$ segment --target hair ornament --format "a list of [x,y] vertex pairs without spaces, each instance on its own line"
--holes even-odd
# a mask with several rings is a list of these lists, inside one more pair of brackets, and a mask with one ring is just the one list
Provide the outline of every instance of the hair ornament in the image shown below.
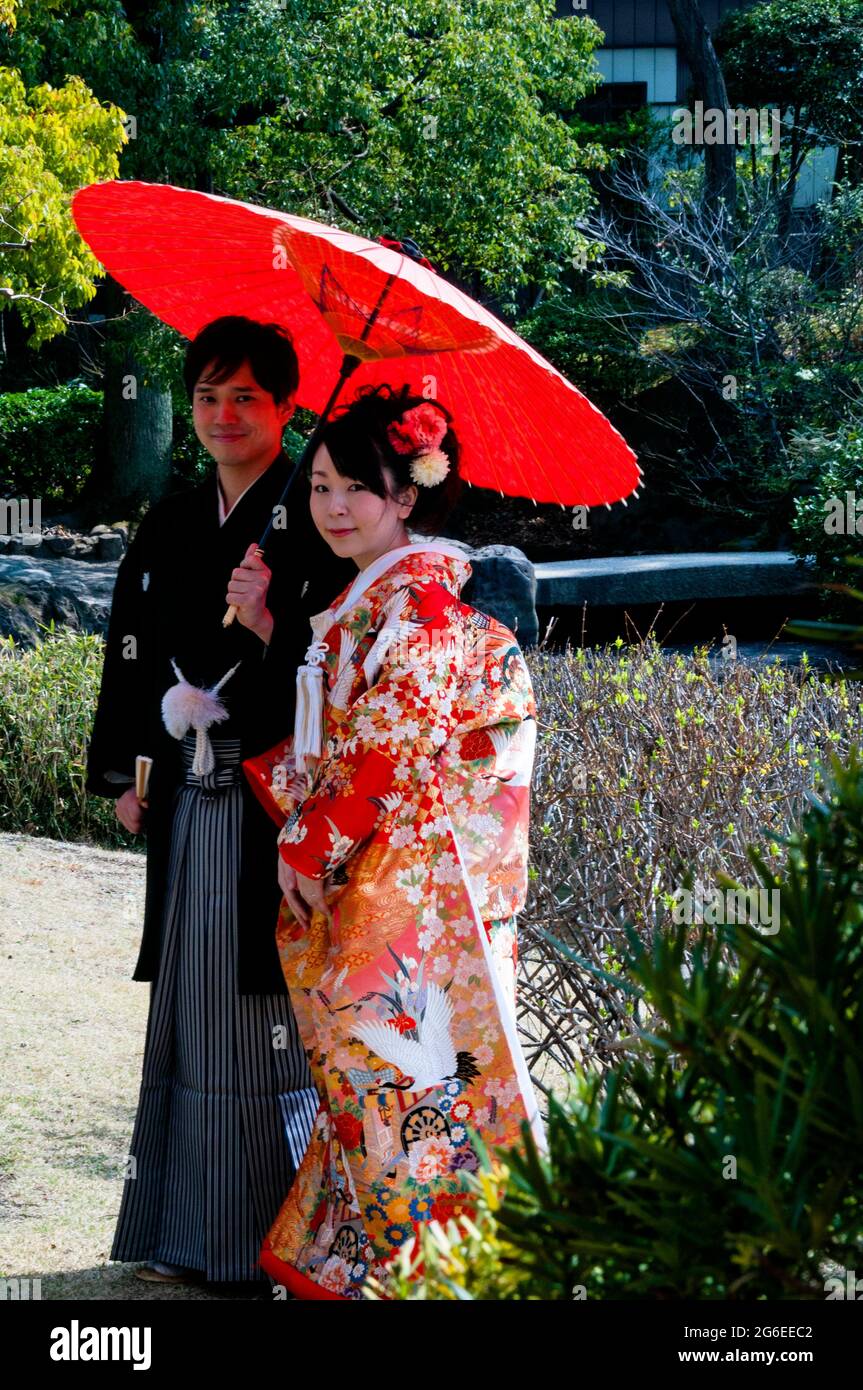
[[444,480],[449,471],[450,461],[448,457],[442,450],[435,448],[421,453],[414,458],[410,465],[410,473],[413,480],[418,486],[435,486]]
[[411,454],[415,455],[410,465],[410,474],[416,484],[422,486],[435,486],[444,480],[450,468],[450,459],[439,447],[449,428],[446,418],[432,405],[423,403],[408,410],[388,427],[387,434],[389,441],[395,452],[404,455]]

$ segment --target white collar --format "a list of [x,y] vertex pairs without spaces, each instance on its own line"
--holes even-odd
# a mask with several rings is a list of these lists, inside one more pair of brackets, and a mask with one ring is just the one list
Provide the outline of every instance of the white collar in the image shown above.
[[238,503],[264,474],[259,474],[247,487],[234,502],[229,512],[225,512],[225,505],[224,498],[220,482],[217,476],[218,514],[220,528]]
[[416,553],[427,552],[437,553],[467,562],[467,556],[460,550],[443,542],[416,542],[384,553],[364,570],[359,571],[345,599],[335,614],[336,621],[349,612],[352,606],[362,593],[384,573],[395,565],[405,556]]

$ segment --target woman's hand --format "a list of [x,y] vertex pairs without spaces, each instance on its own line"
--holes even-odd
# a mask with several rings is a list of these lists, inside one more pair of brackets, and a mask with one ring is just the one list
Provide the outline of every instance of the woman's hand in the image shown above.
[[279,884],[291,910],[298,922],[306,929],[311,925],[311,910],[321,911],[331,920],[331,913],[325,898],[326,880],[313,879],[297,873],[279,854],[278,859],[278,878]]
[[305,928],[309,928],[310,922],[305,902],[298,893],[296,871],[278,853],[278,881],[283,894],[295,918]]
[[297,873],[297,890],[300,896],[309,907],[324,914],[328,920],[332,920],[332,914],[326,900],[325,894],[329,879],[313,879]]

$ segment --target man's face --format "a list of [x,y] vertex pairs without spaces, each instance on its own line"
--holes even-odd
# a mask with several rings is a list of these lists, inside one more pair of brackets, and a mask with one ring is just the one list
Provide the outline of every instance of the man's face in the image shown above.
[[245,467],[251,464],[270,464],[281,448],[283,427],[295,410],[295,398],[289,398],[277,405],[271,394],[258,385],[247,362],[243,362],[232,376],[217,384],[210,380],[209,373],[216,368],[212,362],[203,370],[195,386],[193,396],[193,421],[197,437],[220,466],[227,467]]

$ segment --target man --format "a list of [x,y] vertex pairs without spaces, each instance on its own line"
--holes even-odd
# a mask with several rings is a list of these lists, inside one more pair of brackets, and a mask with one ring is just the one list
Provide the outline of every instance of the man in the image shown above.
[[[141,1090],[112,1259],[146,1261],[138,1276],[172,1282],[262,1280],[257,1253],[301,1160],[318,1103],[280,969],[274,936],[279,904],[275,826],[246,785],[240,763],[268,749],[292,727],[296,669],[311,638],[309,616],[326,608],[355,573],[355,565],[336,559],[310,520],[308,480],[297,477],[262,560],[254,545],[278,505],[291,468],[281,446],[283,428],[294,411],[299,378],[296,355],[285,329],[228,316],[209,324],[188,347],[184,371],[197,436],[217,464],[205,484],[157,503],[143,518],[117,574],[101,689],[88,758],[88,788],[116,798],[116,816],[130,832],[147,832],[147,879],[144,932],[134,979],[152,981]],[[171,736],[163,721],[162,698],[181,681],[208,691],[221,682],[222,717],[206,732]],[[153,758],[148,797],[139,801],[133,781],[137,754]],[[236,621],[226,629],[222,620],[228,604],[236,606]]]

